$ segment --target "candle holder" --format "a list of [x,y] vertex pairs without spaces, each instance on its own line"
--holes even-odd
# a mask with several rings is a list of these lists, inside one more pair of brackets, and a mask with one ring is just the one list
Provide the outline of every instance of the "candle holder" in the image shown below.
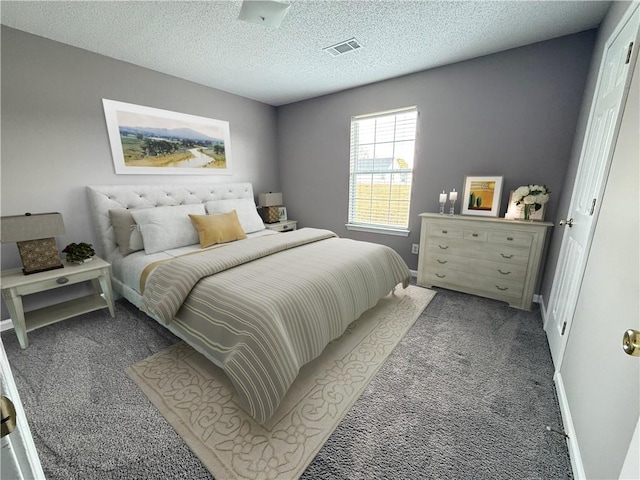
[[453,199],[455,200],[450,200],[450,204],[449,215],[453,216],[454,215],[454,211],[455,201],[457,200]]
[[440,202],[440,212],[439,212],[442,216],[444,213],[445,202]]

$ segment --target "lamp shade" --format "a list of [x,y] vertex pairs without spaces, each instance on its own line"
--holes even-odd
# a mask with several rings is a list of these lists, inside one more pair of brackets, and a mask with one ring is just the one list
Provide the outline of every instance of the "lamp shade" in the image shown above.
[[263,193],[259,194],[259,206],[262,207],[279,206],[283,204],[283,197],[282,193],[273,193]]
[[19,242],[53,237],[59,235],[64,235],[65,229],[61,213],[52,213],[30,214],[28,213],[24,215],[6,216],[0,218],[0,240],[2,243],[13,242]]

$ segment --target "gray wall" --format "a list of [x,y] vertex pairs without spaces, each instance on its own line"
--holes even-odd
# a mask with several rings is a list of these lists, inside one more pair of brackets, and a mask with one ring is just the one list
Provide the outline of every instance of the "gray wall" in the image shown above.
[[[561,188],[557,190],[557,207],[553,215],[546,218],[556,224],[567,215],[569,208],[586,129],[593,96],[597,81],[599,69],[602,58],[605,43],[630,3],[630,2],[615,1],[611,6],[605,18],[598,29],[598,33],[589,69],[575,134],[572,138],[572,147],[566,174]],[[544,298],[548,301],[551,291],[553,279],[562,241],[562,228],[555,228],[552,232],[552,236],[549,245],[545,273],[540,292]]]
[[[283,190],[289,217],[300,221],[300,226],[328,227],[342,236],[388,244],[402,254],[411,268],[416,268],[417,256],[410,254],[410,244],[419,242],[419,212],[437,210],[437,192],[462,189],[464,175],[505,175],[502,216],[506,207],[508,191],[524,183],[546,183],[553,191],[547,218],[556,218],[557,196],[564,179],[595,32],[590,31],[278,108],[172,77],[2,26],[2,144],[1,215],[48,211],[62,212],[68,233],[58,238],[58,246],[80,241],[95,242],[84,189],[90,184],[251,181],[256,192]],[[420,108],[419,137],[411,216],[411,235],[407,238],[347,231],[344,226],[347,215],[349,128],[350,116],[415,104]],[[229,121],[235,172],[230,176],[114,175],[101,99],[106,98]],[[2,269],[20,266],[16,246],[6,243],[2,247]]]
[[[2,26],[2,79],[1,215],[54,211],[62,212],[67,234],[56,239],[60,248],[71,242],[87,241],[95,244],[85,189],[87,185],[114,184],[181,183],[250,181],[256,192],[280,189],[276,142],[276,108],[268,105],[189,82]],[[103,98],[229,121],[233,161],[233,174],[222,176],[115,175],[114,171],[102,104]],[[20,267],[20,261],[15,244],[2,244],[2,269]],[[68,288],[57,291],[56,295],[67,293]],[[38,300],[29,297],[27,304]],[[2,318],[9,316],[3,311]]]
[[[278,140],[281,180],[289,217],[298,220],[300,225],[331,229],[342,236],[386,244],[398,251],[412,269],[417,268],[417,256],[410,253],[412,243],[419,243],[419,213],[438,211],[438,195],[440,191],[462,190],[465,175],[503,175],[505,180],[500,216],[504,216],[510,191],[523,184],[536,183],[546,184],[552,191],[546,219],[555,219],[562,191],[596,32],[592,30],[492,55],[284,106],[278,109]],[[347,231],[350,121],[351,116],[401,107],[417,104],[420,114],[410,225],[411,234],[408,238],[369,233]]]

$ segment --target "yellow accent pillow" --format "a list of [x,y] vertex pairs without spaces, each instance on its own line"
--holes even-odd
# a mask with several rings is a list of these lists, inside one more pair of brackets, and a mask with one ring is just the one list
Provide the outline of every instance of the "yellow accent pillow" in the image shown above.
[[202,215],[188,214],[199,235],[201,248],[205,248],[218,243],[224,243],[247,238],[247,236],[240,225],[236,211],[232,211],[224,214],[214,215]]

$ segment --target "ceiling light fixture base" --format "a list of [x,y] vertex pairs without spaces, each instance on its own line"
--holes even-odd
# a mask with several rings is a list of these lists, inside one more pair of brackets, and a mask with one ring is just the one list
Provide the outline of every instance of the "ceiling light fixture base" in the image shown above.
[[286,15],[291,5],[277,1],[265,0],[245,0],[242,5],[238,18],[240,20],[264,26],[270,28],[278,28]]

